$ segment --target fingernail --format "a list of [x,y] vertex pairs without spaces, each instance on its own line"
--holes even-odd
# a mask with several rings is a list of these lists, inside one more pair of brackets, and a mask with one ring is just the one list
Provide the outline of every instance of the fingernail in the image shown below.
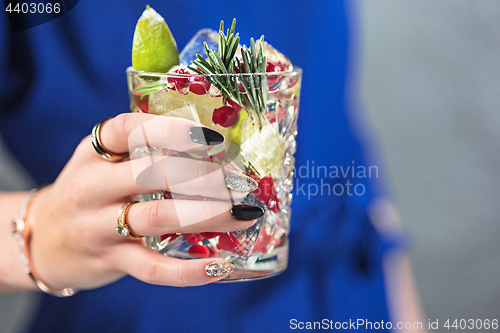
[[231,213],[234,218],[238,220],[245,221],[257,219],[263,216],[265,212],[262,208],[258,206],[246,205],[236,205],[231,208]]
[[240,192],[250,192],[256,190],[258,187],[258,183],[252,178],[242,174],[236,173],[227,173],[225,179],[227,187],[232,190]]
[[205,269],[208,276],[215,277],[227,275],[233,272],[235,267],[231,262],[225,261],[216,261],[218,262],[213,262],[207,265]]
[[191,127],[190,132],[190,137],[193,142],[205,145],[217,145],[224,142],[224,137],[219,133],[209,128],[205,127]]

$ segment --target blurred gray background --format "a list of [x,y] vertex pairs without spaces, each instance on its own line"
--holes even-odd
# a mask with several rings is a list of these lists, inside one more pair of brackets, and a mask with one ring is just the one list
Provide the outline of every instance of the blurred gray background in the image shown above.
[[[32,292],[27,293],[0,295],[0,333],[13,333],[22,332],[24,327],[28,324],[29,320],[33,314],[37,301],[37,294]],[[27,172],[23,168],[6,150],[0,136],[0,190],[8,190],[10,191],[30,189],[34,183]],[[5,232],[5,230],[1,230],[0,232]]]
[[500,72],[500,0],[361,0],[358,6],[360,67],[359,71],[363,106],[378,138],[391,182],[391,186],[405,226],[410,231],[414,271],[427,317],[440,320],[453,319],[500,318],[500,203]]
[[[500,317],[500,244],[497,239],[500,234],[500,206],[497,202],[500,197],[500,153],[500,12],[500,0],[359,0],[356,6],[358,45],[358,79],[362,106],[377,136],[395,199],[406,227],[411,235],[411,245],[414,270],[427,318],[444,320],[448,319],[491,319]],[[37,301],[33,294],[0,296],[0,332],[19,332],[30,315],[30,305]],[[4,152],[0,144],[0,189],[28,189],[30,181]]]

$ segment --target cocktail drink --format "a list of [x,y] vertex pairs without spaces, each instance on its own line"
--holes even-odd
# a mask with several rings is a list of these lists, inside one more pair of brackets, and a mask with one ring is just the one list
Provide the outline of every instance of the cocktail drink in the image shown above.
[[[207,151],[200,152],[171,150],[165,147],[141,147],[136,149],[132,157],[141,158],[148,156],[195,160],[210,163],[224,174],[239,173],[252,178],[259,187],[242,198],[228,190],[228,201],[233,205],[243,204],[261,207],[266,212],[252,227],[234,232],[206,232],[198,234],[169,234],[145,237],[148,246],[168,256],[185,259],[220,257],[235,263],[235,271],[221,281],[241,281],[272,276],[286,270],[288,255],[288,234],[290,226],[294,157],[301,75],[301,69],[292,66],[289,60],[262,39],[248,48],[239,46],[233,27],[224,34],[221,27],[219,34],[206,29],[199,32],[191,41],[181,54],[181,65],[171,67],[167,73],[156,73],[136,70],[131,67],[127,69],[128,86],[132,112],[147,113],[160,116],[185,118],[216,131],[224,136],[224,143],[213,146]],[[138,197],[141,201],[166,199],[177,200],[216,200],[210,197],[188,196],[164,189]],[[219,51],[209,49],[214,44],[219,47]]]

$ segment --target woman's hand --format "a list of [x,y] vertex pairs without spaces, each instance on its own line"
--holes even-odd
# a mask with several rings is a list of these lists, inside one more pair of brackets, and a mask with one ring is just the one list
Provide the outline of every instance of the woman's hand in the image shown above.
[[[207,284],[219,280],[225,276],[211,277],[204,271],[208,263],[225,260],[219,258],[190,260],[181,260],[168,257],[143,246],[142,242],[120,237],[115,229],[118,211],[123,204],[132,201],[131,196],[153,192],[154,184],[159,184],[156,189],[171,190],[175,185],[175,192],[190,195],[202,195],[227,199],[227,192],[222,170],[215,169],[212,163],[176,157],[155,166],[162,165],[163,171],[151,166],[150,157],[116,163],[106,161],[93,149],[89,135],[79,145],[68,163],[55,182],[39,191],[29,208],[27,219],[32,226],[31,253],[33,267],[42,281],[54,289],[69,287],[80,289],[90,289],[110,283],[128,274],[148,283],[175,286],[191,286]],[[231,204],[228,200],[214,201],[158,200],[134,204],[128,213],[127,222],[134,233],[140,235],[159,235],[170,233],[228,232],[250,227],[256,221],[238,221],[230,214]],[[110,151],[118,153],[126,152],[145,139],[151,147],[164,147],[178,151],[206,151],[213,146],[197,143],[204,141],[194,135],[199,124],[180,118],[154,116],[145,114],[122,114],[104,124],[101,133],[102,144]],[[136,179],[144,179],[145,174],[147,181],[140,182],[148,185],[140,187]],[[148,132],[134,139],[139,130]],[[248,194],[234,192],[238,198]],[[158,175],[166,175],[167,181]]]

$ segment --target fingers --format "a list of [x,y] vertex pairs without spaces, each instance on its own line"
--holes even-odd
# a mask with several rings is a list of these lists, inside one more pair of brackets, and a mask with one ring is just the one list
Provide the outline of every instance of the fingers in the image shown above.
[[[105,189],[100,195],[107,196],[119,193],[126,193],[130,195],[149,193],[154,191],[161,190],[188,195],[196,195],[227,200],[238,199],[242,198],[257,188],[257,183],[250,178],[240,173],[233,167],[226,165],[224,171],[221,164],[196,160],[187,158],[164,156],[151,156],[117,164],[109,164],[112,166],[106,169],[108,183],[113,185]],[[227,187],[226,178],[230,173],[231,181]],[[238,186],[234,184],[251,184],[246,186]],[[236,192],[228,192],[228,188]]]
[[222,232],[233,231],[248,228],[254,224],[258,214],[251,220],[245,221],[241,221],[234,218],[231,213],[232,206],[229,202],[217,201],[207,201],[175,200],[157,200],[134,204],[129,211],[127,218],[127,222],[135,234],[142,235],[161,235],[169,233],[196,233],[208,231],[217,232]]
[[[224,144],[213,147],[205,144],[221,143],[224,139],[220,134],[189,120],[173,117],[161,117],[144,114],[122,114],[104,123],[101,132],[101,140],[108,150],[116,152],[130,151],[132,153],[136,147],[144,147],[131,155],[131,161],[108,165],[102,172],[106,172],[105,183],[109,185],[105,191],[99,193],[107,197],[122,193],[128,195],[142,194],[157,190],[162,190],[190,195],[199,195],[227,200],[240,199],[256,188],[257,184],[241,173],[242,180],[235,180],[234,174],[231,183],[239,188],[232,188],[236,193],[229,193],[226,186],[226,170],[222,170],[221,164],[204,161],[196,151],[202,150],[204,155],[211,156],[223,152]],[[165,156],[151,152],[146,147],[155,147],[155,152],[162,151],[166,154],[176,154],[176,156]],[[236,168],[235,174],[239,172],[237,163],[231,163],[231,167],[226,163],[226,169]],[[252,186],[246,188],[240,185],[253,183]],[[143,149],[146,156],[141,157]],[[95,152],[91,152],[96,157]]]
[[224,139],[222,135],[206,127],[201,128],[201,124],[185,119],[174,117],[159,117],[154,115],[130,113],[131,114],[121,114],[105,123],[102,127],[100,136],[102,144],[110,151],[116,153],[131,152],[138,147],[154,147],[165,148],[184,152],[189,151],[201,151],[209,149],[211,145],[216,145],[222,143]]
[[[207,259],[185,260],[170,258],[150,249],[130,243],[122,243],[116,251],[118,257],[117,264],[121,270],[134,277],[147,283],[160,285],[179,286],[197,286],[215,282],[227,276],[234,269],[233,265],[222,259]],[[207,265],[218,266],[216,270],[208,269],[209,272],[217,272],[222,275],[216,276],[208,276],[207,270]]]

